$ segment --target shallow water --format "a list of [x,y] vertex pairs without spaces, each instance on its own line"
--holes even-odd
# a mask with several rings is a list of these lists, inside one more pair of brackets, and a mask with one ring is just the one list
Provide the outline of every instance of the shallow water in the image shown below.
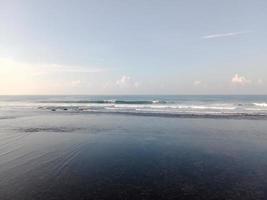
[[42,200],[53,199],[191,199],[255,199],[259,200],[267,198],[267,125],[266,120],[229,119],[172,118],[145,116],[81,113],[54,111],[46,111],[30,108],[32,109],[21,109],[16,112],[1,112],[2,116],[8,113],[9,118],[0,119],[0,200],[29,199],[38,199]]

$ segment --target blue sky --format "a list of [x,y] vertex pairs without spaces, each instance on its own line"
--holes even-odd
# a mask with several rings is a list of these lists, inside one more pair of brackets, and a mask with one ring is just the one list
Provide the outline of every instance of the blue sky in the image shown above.
[[152,0],[74,0],[0,0],[0,94],[267,94],[267,1],[263,0]]

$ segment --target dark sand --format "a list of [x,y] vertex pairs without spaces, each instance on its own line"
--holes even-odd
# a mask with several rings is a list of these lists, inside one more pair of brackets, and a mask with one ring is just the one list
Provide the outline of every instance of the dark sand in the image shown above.
[[0,119],[0,200],[48,200],[56,199],[60,200],[101,199],[154,199],[190,199],[217,200],[221,199],[236,200],[262,200],[267,199],[267,126],[266,120],[236,120],[214,119],[186,119],[116,115],[70,114],[55,112],[33,116],[5,119]]

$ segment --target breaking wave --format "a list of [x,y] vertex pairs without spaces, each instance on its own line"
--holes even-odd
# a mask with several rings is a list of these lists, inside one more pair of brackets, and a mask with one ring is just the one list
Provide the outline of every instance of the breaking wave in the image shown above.
[[39,109],[52,111],[55,112],[87,113],[91,113],[114,114],[135,115],[140,116],[153,116],[164,117],[187,118],[224,118],[247,119],[267,119],[267,110],[251,108],[241,108],[233,106],[227,105],[229,106],[200,105],[162,105],[164,104],[156,105],[146,105],[142,104],[134,105],[128,104],[122,105],[114,104],[112,105],[104,104],[101,106],[92,105],[82,106],[54,106],[40,107]]
[[253,105],[260,107],[267,107],[267,103],[253,103]]
[[68,108],[54,107],[50,107],[48,108],[43,108],[41,109],[45,109],[53,111],[67,111],[72,113],[87,114],[114,114],[123,115],[146,116],[157,117],[180,118],[211,118],[218,119],[216,118],[233,119],[267,119],[267,113],[255,112],[234,112],[214,111],[200,111],[198,112],[194,110],[181,111],[156,109],[151,109],[139,108],[130,110],[124,109],[119,109],[112,107],[104,109],[90,108],[92,109],[86,108],[80,108],[76,107]]
[[73,104],[145,104],[143,105],[150,104],[164,104],[168,103],[167,101],[153,100],[136,100],[138,101],[130,100],[116,100],[110,99],[112,100],[91,100],[73,101],[42,101],[39,103],[56,103]]
[[104,96],[69,96],[55,97],[52,96],[48,97],[40,97],[36,100],[28,99],[21,101],[3,101],[2,105],[6,106],[6,105],[14,110],[24,108],[22,107],[33,109],[46,110],[56,112],[94,113],[101,113],[124,114],[132,115],[180,117],[205,117],[216,118],[221,117],[228,118],[226,117],[237,118],[255,118],[257,117],[262,118],[267,116],[267,96]]

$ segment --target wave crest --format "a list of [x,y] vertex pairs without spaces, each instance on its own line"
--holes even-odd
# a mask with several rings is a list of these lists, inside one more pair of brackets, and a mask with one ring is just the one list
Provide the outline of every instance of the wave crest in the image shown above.
[[253,103],[254,106],[263,107],[267,107],[267,103],[263,102],[265,103]]
[[168,103],[167,101],[155,100],[120,100],[113,99],[109,100],[91,100],[73,101],[43,101],[39,103],[56,103],[73,104],[73,103],[80,104],[164,104]]

